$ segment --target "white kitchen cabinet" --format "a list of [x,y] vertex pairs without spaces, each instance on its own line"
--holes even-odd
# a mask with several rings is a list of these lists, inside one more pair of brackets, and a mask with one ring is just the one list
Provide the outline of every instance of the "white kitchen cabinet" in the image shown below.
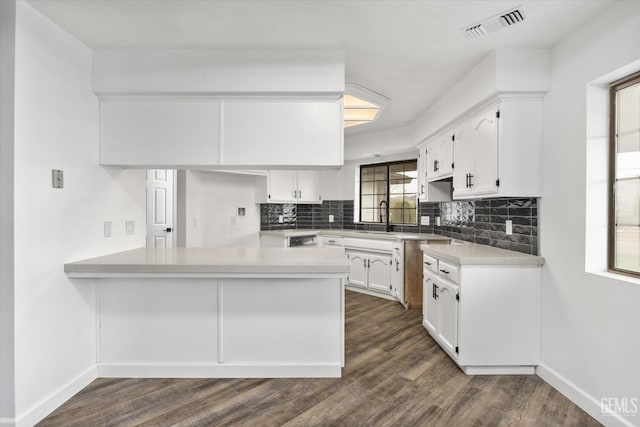
[[432,202],[451,201],[451,183],[444,181],[428,182],[428,161],[427,144],[425,143],[418,147],[418,156],[417,160],[418,176],[418,200],[421,202]]
[[392,274],[393,252],[391,241],[375,240],[346,237],[343,240],[346,251],[347,257],[351,265],[351,270],[348,276],[347,285],[372,294],[391,298],[392,292]]
[[404,241],[399,241],[393,243],[393,249],[391,271],[391,292],[394,297],[398,299],[406,307],[405,294],[404,268],[405,264],[403,259],[404,251]]
[[322,202],[322,197],[320,193],[320,176],[319,171],[307,170],[303,171],[283,170],[270,170],[267,174],[266,178],[261,178],[258,182],[256,197],[258,203],[296,203],[317,204]]
[[423,276],[423,325],[434,339],[461,368],[466,374],[533,374],[540,359],[540,321],[541,297],[540,293],[541,265],[503,265],[471,264],[456,265],[424,254]]
[[300,166],[334,167],[343,165],[343,122],[342,97],[292,97],[287,99],[260,97],[251,99],[226,97],[137,95],[127,96],[111,95],[100,98],[100,164],[134,167],[160,168],[177,167],[235,168],[247,166],[267,169],[271,167],[282,168]]
[[368,288],[368,268],[367,264],[368,258],[368,254],[356,251],[346,251],[350,266],[350,272],[348,275],[347,282],[349,285],[361,288]]
[[453,175],[454,165],[453,153],[454,149],[454,135],[450,130],[441,134],[426,144],[427,164],[426,170],[428,182],[449,178]]
[[455,160],[456,167],[454,174],[454,198],[465,196],[476,196],[496,193],[498,189],[498,133],[499,107],[494,105],[477,114],[459,125],[456,137],[456,150],[457,156]]
[[222,139],[224,142],[223,165],[252,165],[311,166],[317,165],[332,166],[341,166],[343,162],[343,105],[341,97],[325,99],[272,99],[250,100],[225,100],[223,104],[223,120]]
[[385,293],[391,293],[392,288],[391,284],[392,274],[392,257],[388,255],[369,255],[367,264],[368,268],[368,288],[373,291]]
[[539,197],[541,193],[541,114],[542,96],[538,94],[501,94],[490,102],[471,114],[456,121],[454,128],[454,146],[453,199],[485,197]]
[[104,165],[116,165],[145,167],[150,166],[156,167],[206,165],[215,165],[219,163],[221,102],[216,100],[174,99],[123,99],[101,99],[100,106],[100,163]]

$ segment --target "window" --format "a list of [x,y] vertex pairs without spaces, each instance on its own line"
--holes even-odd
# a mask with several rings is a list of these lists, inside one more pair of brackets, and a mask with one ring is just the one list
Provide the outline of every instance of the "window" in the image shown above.
[[361,166],[360,171],[360,222],[386,222],[386,207],[384,202],[388,203],[389,211],[389,220],[391,224],[402,224],[417,225],[417,160],[405,161]]
[[612,84],[610,90],[611,114],[610,126],[611,130],[610,173],[609,236],[609,269],[616,271],[640,276],[640,72]]

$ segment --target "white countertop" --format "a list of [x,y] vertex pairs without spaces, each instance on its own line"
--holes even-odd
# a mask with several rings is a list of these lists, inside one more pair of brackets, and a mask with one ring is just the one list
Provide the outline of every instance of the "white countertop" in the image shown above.
[[424,244],[420,246],[424,253],[430,256],[450,262],[462,265],[544,265],[544,257],[530,255],[514,251],[502,249],[480,244],[470,243],[458,243],[450,245],[434,244],[436,245]]
[[362,238],[382,240],[412,240],[435,241],[447,241],[452,240],[448,237],[434,234],[418,233],[387,232],[348,230],[339,229],[333,230],[321,229],[323,230],[301,230],[297,229],[295,230],[281,230],[261,231],[260,235],[283,237],[281,238],[313,235],[318,236],[325,235]]
[[128,274],[261,274],[344,274],[349,272],[349,263],[342,248],[190,248],[140,248],[65,264],[64,271],[71,277],[107,277],[111,274],[117,275]]

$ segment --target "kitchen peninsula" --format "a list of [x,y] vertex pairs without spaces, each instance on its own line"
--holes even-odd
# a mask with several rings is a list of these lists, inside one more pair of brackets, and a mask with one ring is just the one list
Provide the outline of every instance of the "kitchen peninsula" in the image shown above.
[[344,287],[349,265],[342,248],[315,248],[303,251],[285,248],[141,248],[67,264],[63,268],[67,275],[96,288],[97,354],[98,377],[340,377],[344,359]]

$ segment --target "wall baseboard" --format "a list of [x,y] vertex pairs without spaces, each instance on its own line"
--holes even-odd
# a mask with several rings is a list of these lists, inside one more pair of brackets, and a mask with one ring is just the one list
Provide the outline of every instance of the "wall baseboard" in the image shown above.
[[19,415],[14,419],[8,419],[6,418],[0,419],[0,427],[29,427],[34,425],[43,419],[61,405],[97,378],[97,365],[93,365],[63,385],[43,399]]
[[635,427],[635,423],[625,418],[619,414],[607,414],[602,412],[599,400],[585,391],[553,369],[541,362],[536,369],[536,374],[542,379],[594,418],[599,422],[606,426]]
[[232,364],[228,363],[214,364],[147,364],[125,363],[103,363],[98,365],[98,376],[102,378],[114,377],[139,378],[305,378],[340,377],[342,369],[340,362],[333,364],[288,364],[284,365],[272,364]]

